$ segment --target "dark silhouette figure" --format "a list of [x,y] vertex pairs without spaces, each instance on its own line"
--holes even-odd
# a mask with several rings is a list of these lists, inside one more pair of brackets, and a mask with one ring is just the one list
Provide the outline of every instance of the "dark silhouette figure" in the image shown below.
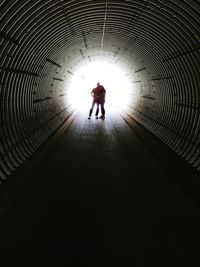
[[105,107],[104,109],[105,97],[106,91],[104,87],[98,82],[96,87],[91,91],[91,96],[92,94],[93,100],[92,105],[89,111],[89,115],[88,119],[90,119],[92,115],[93,109],[96,103],[97,107],[95,114],[97,120],[98,119],[99,109],[99,104],[101,108],[101,114],[100,118],[103,119],[105,119]]

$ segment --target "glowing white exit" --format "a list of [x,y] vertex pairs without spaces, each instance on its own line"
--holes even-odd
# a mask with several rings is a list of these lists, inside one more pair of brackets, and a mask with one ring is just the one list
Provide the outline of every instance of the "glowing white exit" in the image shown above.
[[128,103],[130,99],[131,82],[127,75],[118,67],[116,65],[101,61],[96,61],[80,68],[74,73],[73,78],[70,85],[68,93],[68,100],[73,107],[81,111],[84,110],[88,110],[92,102],[91,91],[96,86],[98,81],[103,85],[106,90],[106,99],[105,106],[106,108],[111,107],[125,107]]

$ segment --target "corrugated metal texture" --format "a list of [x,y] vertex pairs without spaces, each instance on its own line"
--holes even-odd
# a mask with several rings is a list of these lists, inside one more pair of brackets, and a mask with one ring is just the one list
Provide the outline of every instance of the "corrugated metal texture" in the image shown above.
[[64,81],[70,79],[70,73],[66,74],[66,70],[71,71],[75,69],[77,65],[102,51],[102,55],[108,57],[112,60],[125,60],[130,68],[129,73],[136,84],[133,102],[129,109],[130,114],[181,156],[196,168],[200,169],[199,135],[200,131],[199,100],[200,23],[200,2],[196,0],[174,0],[126,0],[122,1],[86,0],[63,1],[59,0],[49,1],[21,1],[11,0],[9,1],[1,1],[0,8],[1,27],[0,36],[0,102],[0,132],[1,138],[0,149],[1,153],[0,162],[0,181],[2,182],[32,155],[37,149],[57,128],[69,114],[70,108],[62,99]]
[[[148,111],[148,116],[145,112],[146,104],[135,107],[138,113],[134,113],[136,118],[147,128],[160,138],[165,143],[196,168],[200,170],[199,159],[199,103],[199,62],[200,58],[199,33],[200,28],[199,21],[199,13],[200,7],[198,1],[167,1],[160,11],[153,12],[157,17],[158,24],[155,24],[157,28],[156,31],[152,28],[148,35],[144,34],[142,42],[136,41],[135,46],[141,53],[146,60],[150,62],[152,67],[156,67],[157,76],[151,76],[150,81],[155,93],[146,102],[154,102],[152,105],[152,111]],[[158,66],[155,65],[156,61],[156,56],[158,59]],[[156,38],[152,37],[152,32],[156,34]],[[144,24],[140,27],[145,31]],[[150,50],[146,51],[149,46]]]

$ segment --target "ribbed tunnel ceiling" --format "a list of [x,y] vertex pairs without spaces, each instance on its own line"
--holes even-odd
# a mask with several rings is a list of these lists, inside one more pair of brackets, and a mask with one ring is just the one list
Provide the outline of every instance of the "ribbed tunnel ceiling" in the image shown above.
[[199,148],[200,134],[200,116],[199,111],[200,91],[199,87],[200,81],[199,65],[200,61],[199,51],[200,47],[200,0],[126,0],[122,1],[114,0],[86,0],[62,1],[10,0],[0,2],[1,29],[0,34],[0,68],[0,92],[1,96],[0,131],[1,138],[0,149],[1,153],[0,162],[0,178],[1,184],[5,180],[34,153],[47,138],[52,135],[73,111],[69,102],[66,106],[66,87],[78,65],[93,61],[96,57],[100,56],[116,64],[122,63],[134,84],[132,93],[134,97],[126,112],[160,139],[195,168],[200,170],[200,152]]

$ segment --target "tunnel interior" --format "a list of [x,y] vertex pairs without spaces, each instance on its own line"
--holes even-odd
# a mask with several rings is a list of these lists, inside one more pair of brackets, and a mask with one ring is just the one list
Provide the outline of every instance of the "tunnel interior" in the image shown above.
[[0,34],[0,134],[1,138],[0,147],[0,180],[1,186],[42,146],[76,110],[70,102],[68,90],[75,74],[80,67],[92,63],[96,60],[101,60],[114,66],[119,66],[130,80],[129,100],[128,104],[120,109],[148,130],[194,169],[200,171],[200,152],[199,148],[200,132],[200,74],[199,70],[200,56],[200,0],[194,0],[92,0],[88,0],[20,1],[16,0],[8,1],[3,0],[0,4],[1,29]]

